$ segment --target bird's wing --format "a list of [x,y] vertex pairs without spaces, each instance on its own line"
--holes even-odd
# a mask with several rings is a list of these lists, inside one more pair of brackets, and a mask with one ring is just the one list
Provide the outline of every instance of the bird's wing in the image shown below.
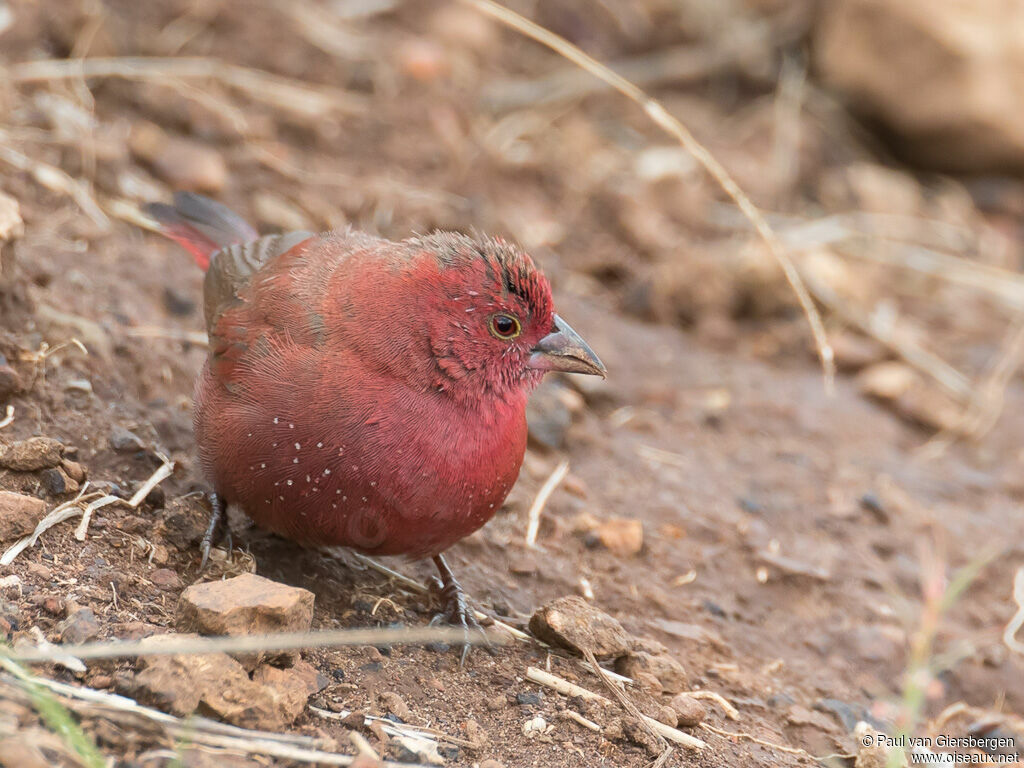
[[266,263],[313,236],[310,232],[297,231],[288,233],[264,236],[248,242],[230,245],[211,254],[209,267],[204,284],[204,309],[206,326],[209,333],[213,334],[221,317],[226,310],[239,303],[242,290],[248,285],[253,275]]

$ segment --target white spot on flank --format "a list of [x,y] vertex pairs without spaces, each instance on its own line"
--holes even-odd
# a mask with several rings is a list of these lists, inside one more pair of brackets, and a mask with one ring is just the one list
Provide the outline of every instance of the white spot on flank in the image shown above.
[[311,478],[310,475],[307,474],[306,477],[306,481],[307,483],[311,482]]
[[326,469],[323,471],[323,475],[330,475],[331,473],[330,469]]
[[318,442],[316,445],[317,448],[321,448],[323,447],[323,443],[322,442]]
[[260,469],[265,469],[266,467],[266,463],[261,463],[260,467],[262,468]]
[[301,449],[301,444],[298,442],[294,443],[296,451]]
[[367,497],[363,495],[362,500],[364,503],[368,501]]
[[293,423],[289,423],[289,429],[294,429],[294,425]]
[[274,424],[278,424],[279,422],[279,417],[274,417],[273,422]]
[[274,442],[273,444],[272,442],[272,447],[276,448],[278,445],[278,443]]
[[289,479],[289,480],[285,481],[288,486],[292,486],[293,485],[293,481]]
[[293,459],[293,463],[296,464],[300,463],[299,462],[299,460],[297,457]]
[[250,431],[248,434],[247,432],[247,437],[250,437],[250,439],[253,435],[252,431],[251,433]]

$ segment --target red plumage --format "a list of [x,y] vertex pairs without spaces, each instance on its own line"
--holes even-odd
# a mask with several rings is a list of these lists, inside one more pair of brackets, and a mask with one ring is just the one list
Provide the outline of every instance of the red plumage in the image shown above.
[[491,519],[518,476],[526,445],[525,401],[547,369],[603,374],[604,368],[580,338],[554,314],[549,283],[525,252],[501,240],[440,233],[395,243],[350,230],[314,235],[302,233],[261,238],[244,221],[214,201],[184,193],[171,206],[155,205],[147,208],[166,235],[188,247],[200,265],[209,264],[203,293],[211,350],[195,391],[195,430],[204,473],[225,502],[238,504],[258,525],[302,543],[343,545],[368,553],[434,556]]

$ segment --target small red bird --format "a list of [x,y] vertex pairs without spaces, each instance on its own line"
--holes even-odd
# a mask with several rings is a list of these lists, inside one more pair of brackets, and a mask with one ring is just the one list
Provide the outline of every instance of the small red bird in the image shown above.
[[163,234],[184,246],[206,272],[203,301],[211,351],[195,387],[194,425],[203,471],[213,488],[211,524],[203,543],[204,562],[228,504],[236,504],[262,528],[307,545],[342,545],[367,554],[432,556],[441,576],[448,620],[465,627],[476,623],[441,552],[486,523],[496,513],[518,476],[527,440],[526,401],[547,370],[605,375],[606,369],[586,343],[553,310],[550,284],[526,253],[499,239],[441,232],[396,243],[348,229],[320,234],[297,232],[262,237],[239,216],[214,200],[181,192],[172,205],[152,204],[145,208]]

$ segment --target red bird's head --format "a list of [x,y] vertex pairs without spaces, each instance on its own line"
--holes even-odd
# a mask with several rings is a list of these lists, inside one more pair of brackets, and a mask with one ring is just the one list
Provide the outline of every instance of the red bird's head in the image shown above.
[[501,239],[467,237],[450,233],[441,233],[407,242],[425,256],[424,251],[433,257],[428,274],[418,271],[429,288],[431,311],[423,316],[431,318],[427,331],[436,369],[435,389],[478,401],[486,393],[501,401],[525,400],[547,370],[606,375],[605,366],[583,340],[554,311],[549,281],[526,253]]

